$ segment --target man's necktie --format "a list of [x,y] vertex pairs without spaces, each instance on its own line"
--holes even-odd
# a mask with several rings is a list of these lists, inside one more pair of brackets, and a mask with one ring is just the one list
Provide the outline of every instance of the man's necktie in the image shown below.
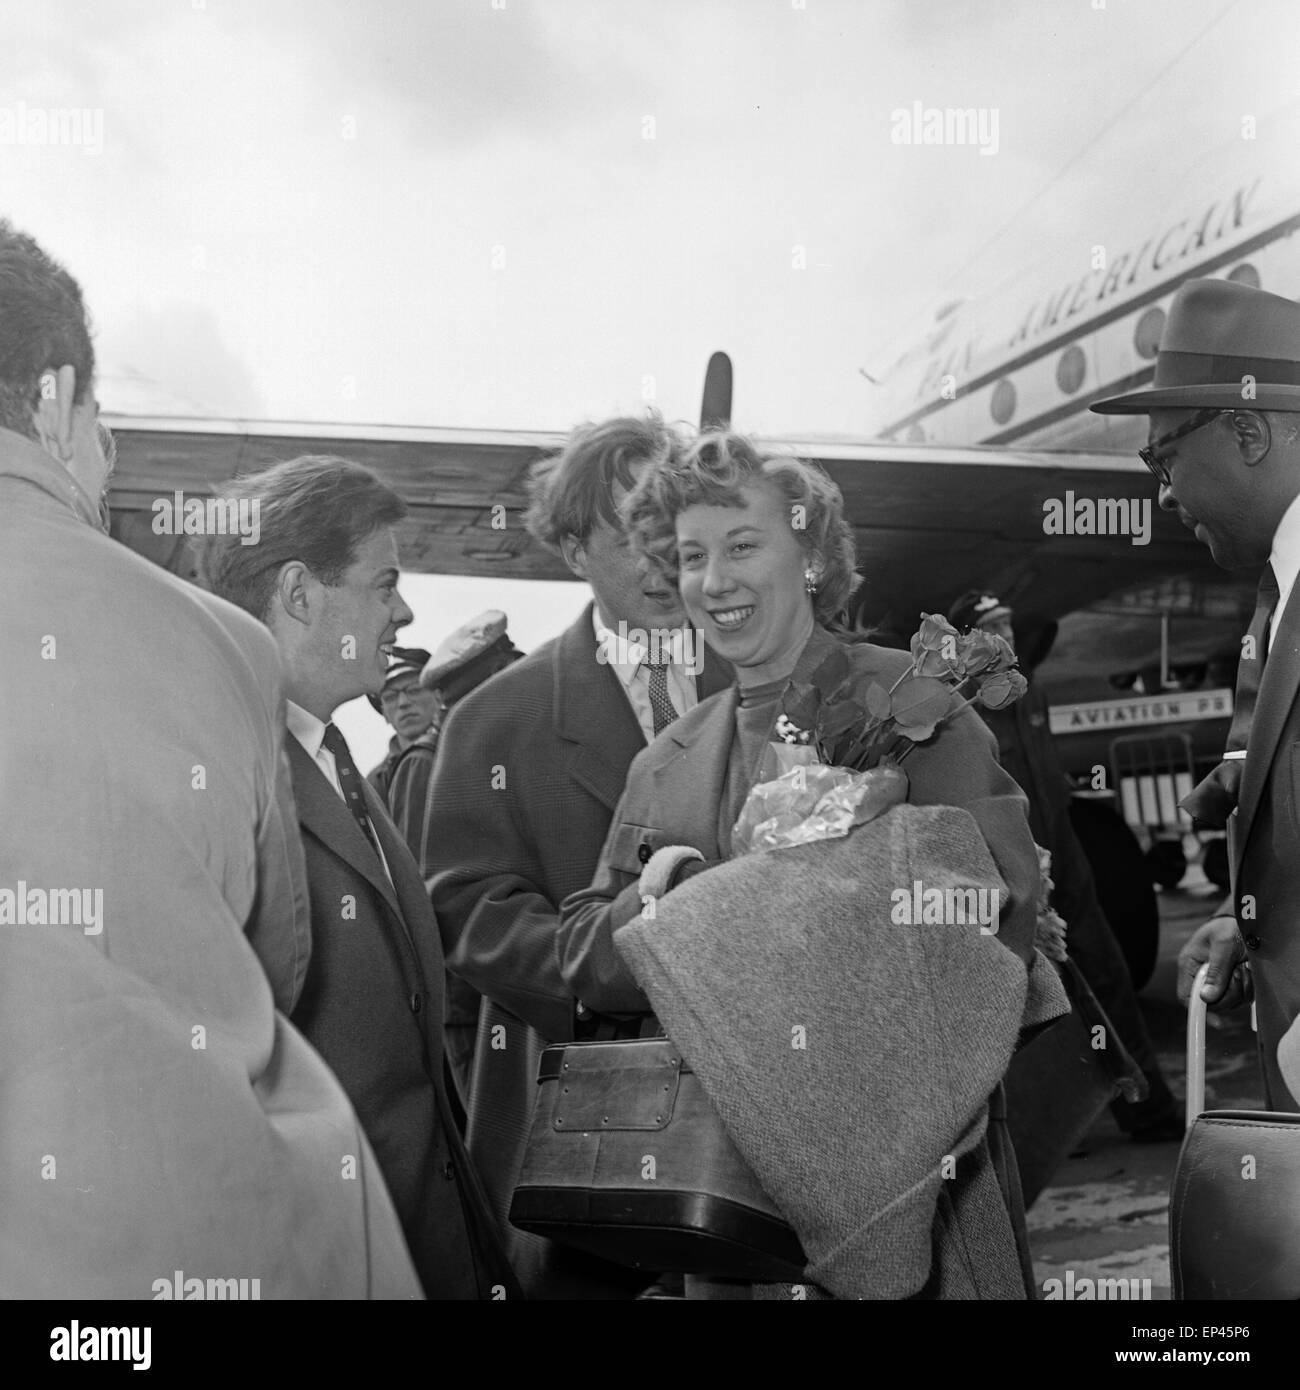
[[1248,742],[1269,642],[1271,620],[1279,600],[1279,588],[1272,567],[1267,565],[1261,577],[1256,606],[1239,665],[1234,700],[1234,713],[1222,762],[1179,804],[1201,825],[1222,829],[1237,804]]
[[361,788],[361,780],[353,763],[346,742],[337,727],[330,723],[326,725],[322,743],[332,754],[347,808],[383,864],[383,859],[376,833],[366,811]]
[[652,663],[648,658],[644,663],[648,673],[649,695],[656,736],[679,716],[669,694],[667,680],[668,667],[666,661]]

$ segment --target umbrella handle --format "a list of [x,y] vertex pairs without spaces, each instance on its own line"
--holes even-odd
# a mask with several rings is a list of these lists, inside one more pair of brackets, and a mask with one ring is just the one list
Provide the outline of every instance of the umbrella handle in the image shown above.
[[1186,1099],[1185,1126],[1189,1131],[1204,1108],[1205,1095],[1206,1003],[1202,996],[1202,990],[1208,976],[1210,966],[1207,962],[1198,969],[1188,1003],[1187,1038]]

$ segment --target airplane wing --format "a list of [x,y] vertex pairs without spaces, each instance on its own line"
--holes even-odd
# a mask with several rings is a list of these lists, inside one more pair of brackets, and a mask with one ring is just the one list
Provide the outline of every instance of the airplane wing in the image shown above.
[[372,468],[407,501],[411,511],[398,531],[403,567],[416,572],[522,579],[571,579],[564,562],[534,543],[523,528],[524,480],[531,462],[559,447],[563,434],[280,423],[114,416],[106,412],[102,417],[112,430],[119,452],[110,492],[114,536],[172,571],[191,576],[194,550],[187,538],[155,533],[155,502],[181,494],[203,498],[219,492],[231,479],[304,454],[336,454]]
[[[1091,605],[1103,638],[1108,618],[1179,614],[1185,660],[1205,655],[1199,623],[1208,623],[1218,644],[1244,627],[1253,606],[1253,583],[1226,575],[1174,517],[1158,511],[1151,476],[1132,456],[818,439],[767,439],[761,443],[819,461],[839,484],[856,531],[863,584],[858,601],[859,621],[905,636],[914,630],[919,611],[944,611],[957,594],[976,585],[993,589],[1023,613],[1052,620]],[[399,533],[403,565],[408,571],[517,579],[570,579],[563,562],[532,541],[522,524],[526,472],[533,461],[560,446],[562,434],[404,427],[278,424],[105,415],[119,446],[110,496],[115,536],[175,573],[193,573],[189,538],[154,533],[156,500],[210,495],[234,477],[304,453],[334,453],[370,466],[405,498],[411,510]],[[1075,519],[1103,500],[1133,504],[1132,519],[1150,521],[1145,544],[1138,535],[1046,534],[1044,504],[1055,501]]]

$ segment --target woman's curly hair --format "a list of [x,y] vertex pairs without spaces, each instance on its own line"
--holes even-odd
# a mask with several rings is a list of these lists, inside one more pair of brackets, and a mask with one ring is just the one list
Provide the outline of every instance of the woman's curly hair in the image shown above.
[[789,505],[792,529],[803,548],[820,559],[820,574],[813,602],[816,620],[828,625],[837,619],[857,585],[855,538],[844,514],[844,501],[838,485],[816,464],[787,454],[761,453],[753,441],[736,432],[720,430],[703,433],[685,453],[648,466],[622,505],[621,516],[634,548],[649,558],[675,586],[678,578],[676,518],[684,510],[696,504],[744,507],[743,487],[759,479],[775,484]]

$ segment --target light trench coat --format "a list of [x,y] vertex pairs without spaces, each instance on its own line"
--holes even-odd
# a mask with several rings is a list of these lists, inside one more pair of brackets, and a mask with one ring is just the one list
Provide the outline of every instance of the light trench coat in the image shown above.
[[302,987],[311,951],[303,857],[283,753],[278,656],[269,632],[247,615],[153,566],[100,532],[96,507],[60,464],[31,441],[0,430],[0,1209],[0,1298],[151,1298],[214,1279],[259,1280],[260,1297],[419,1297],[419,1285],[372,1153],[339,1082],[285,1017]]

